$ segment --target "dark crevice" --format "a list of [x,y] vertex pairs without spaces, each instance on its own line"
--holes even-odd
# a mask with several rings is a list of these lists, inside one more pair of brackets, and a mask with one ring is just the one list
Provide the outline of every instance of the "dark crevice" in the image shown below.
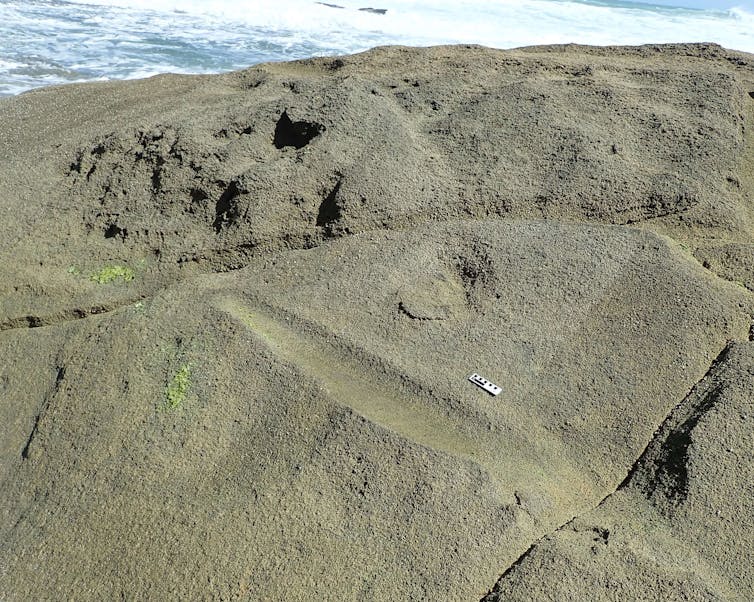
[[324,228],[330,226],[341,218],[341,209],[337,203],[337,197],[342,184],[342,178],[340,178],[333,188],[320,205],[316,222],[316,226]]
[[[17,319],[21,324],[25,324],[27,328],[35,328],[40,327],[44,325],[44,320],[37,316],[25,316],[22,318]],[[0,331],[4,330],[0,324]],[[18,327],[24,327],[23,325]]]
[[78,151],[75,156],[74,160],[70,164],[66,175],[81,174],[82,169],[83,165],[83,156],[84,156],[82,151]]
[[24,460],[28,458],[29,449],[38,429],[38,426],[41,415],[41,413],[36,415],[34,423],[31,432],[23,449],[21,455],[22,459]]
[[[540,544],[549,537],[570,525],[578,517],[574,516],[551,532],[539,538],[504,571],[493,588],[482,598],[480,602],[502,602],[497,593],[500,591],[500,585],[506,577],[510,574],[529,557]],[[608,494],[600,503],[601,504],[612,494]]]
[[[504,580],[511,572],[525,560],[526,560],[538,545],[542,542],[544,538],[541,538],[536,541],[520,556],[506,569],[498,580],[498,582],[493,589],[487,592],[480,602],[499,602],[499,599],[496,594],[499,590],[498,584]],[[554,531],[560,530],[564,525],[563,525]]]
[[[656,472],[655,478],[643,487],[646,496],[651,497],[657,489],[661,488],[674,503],[679,503],[686,499],[688,492],[688,449],[692,442],[691,432],[700,418],[700,414],[691,417],[677,429],[668,434],[658,458],[654,460]],[[714,404],[718,391],[713,391],[705,397],[704,405],[699,408],[700,413],[706,411]]]
[[224,273],[245,268],[252,259],[259,257],[261,252],[268,252],[272,250],[310,250],[318,247],[322,241],[320,236],[303,235],[295,238],[287,239],[284,246],[271,247],[267,245],[261,245],[252,241],[241,242],[238,244],[220,249],[208,249],[201,252],[181,255],[178,259],[178,265],[193,263],[201,266],[206,265],[211,266],[207,273]]
[[[401,313],[405,315],[412,320],[421,322],[434,321],[442,321],[445,317],[431,317],[420,315],[416,313],[406,306],[403,301],[399,301],[398,308]],[[519,496],[516,496],[517,501]]]
[[117,224],[109,224],[106,228],[104,232],[104,238],[109,239],[115,238],[117,237],[123,240],[127,239],[128,233],[127,229],[119,227]]
[[199,211],[203,213],[203,206],[210,196],[203,188],[192,188],[189,193],[190,202],[185,209],[187,213],[194,214]]
[[294,147],[299,150],[308,144],[325,130],[324,126],[318,123],[309,121],[292,121],[286,111],[284,111],[278,121],[276,125],[274,137],[274,144],[277,149],[283,149],[287,147]]
[[668,211],[652,215],[636,218],[632,218],[627,220],[623,222],[616,222],[616,225],[622,225],[629,226],[643,223],[654,220],[682,213],[682,211]]
[[161,167],[155,167],[152,171],[151,179],[152,191],[156,194],[160,192],[161,188]]
[[121,308],[129,306],[144,300],[145,296],[140,297],[121,302],[117,302],[110,305],[98,305],[85,308],[74,308],[63,310],[58,313],[45,316],[40,316],[30,315],[14,318],[9,318],[0,324],[0,332],[18,329],[29,329],[50,326],[54,326],[68,322],[87,318],[93,316],[111,313]]
[[224,226],[231,222],[232,211],[234,206],[233,201],[242,194],[236,181],[231,181],[216,203],[215,210],[215,218],[213,225],[216,233],[220,233]]
[[21,453],[22,460],[28,459],[30,447],[38,431],[40,420],[47,410],[52,400],[56,395],[65,376],[65,366],[58,366],[57,369],[56,379],[45,397],[37,414],[35,417],[32,429],[25,445]]
[[210,198],[206,191],[198,188],[191,189],[189,194],[191,199],[191,203],[200,203]]
[[243,126],[239,125],[234,127],[223,128],[218,131],[214,134],[214,137],[217,138],[227,139],[233,137],[239,137],[242,135],[249,135],[253,133],[253,125]]
[[650,213],[641,217],[633,218],[628,219],[622,222],[615,222],[616,225],[624,225],[629,226],[642,223],[666,217],[677,215],[681,215],[696,205],[696,203],[688,205],[670,208],[666,210],[661,210],[654,213]]
[[[719,395],[720,387],[713,387],[704,394],[699,401],[692,405],[691,399],[697,392],[701,383],[705,382],[729,354],[731,347],[729,342],[712,362],[707,372],[692,388],[680,404],[674,408],[655,432],[652,438],[617,490],[621,490],[630,484],[640,469],[652,468],[652,477],[649,483],[638,486],[649,499],[661,486],[666,496],[673,502],[678,503],[684,500],[688,491],[688,449],[691,444],[691,434],[701,418],[713,407]],[[651,455],[657,456],[652,460]]]
[[[691,441],[690,434],[704,414],[713,407],[719,391],[719,387],[713,387],[704,394],[701,401],[689,408],[690,400],[702,383],[708,379],[728,356],[732,345],[730,341],[716,357],[703,377],[693,386],[680,403],[675,406],[655,431],[649,442],[624,479],[613,492],[608,493],[591,511],[603,505],[612,495],[628,486],[640,470],[654,465],[653,478],[649,487],[639,487],[648,498],[661,485],[665,486],[668,495],[672,500],[680,501],[684,498],[688,485],[688,477],[686,464],[688,447]],[[504,571],[493,588],[479,602],[500,602],[499,592],[504,579],[528,558],[544,540],[567,527],[579,517],[575,516],[567,522],[537,540]],[[653,461],[648,455],[660,451],[660,461]],[[684,413],[679,417],[679,412]]]

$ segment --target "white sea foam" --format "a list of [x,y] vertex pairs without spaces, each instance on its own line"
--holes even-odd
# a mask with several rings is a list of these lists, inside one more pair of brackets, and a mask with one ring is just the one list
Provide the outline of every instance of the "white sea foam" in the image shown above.
[[[326,0],[343,8],[329,7],[311,0],[0,0],[0,95],[50,83],[107,78],[129,78],[161,72],[211,72],[243,67],[262,61],[348,53],[383,44],[429,45],[451,43],[475,43],[502,48],[551,43],[626,44],[703,41],[716,42],[727,47],[754,52],[754,0],[724,2],[685,0],[687,5],[704,6],[704,10],[664,6],[659,4],[683,4],[683,0],[657,0],[653,5],[617,0]],[[369,6],[388,10],[384,15],[357,10]]]
[[753,51],[752,14],[742,9],[705,11],[647,7],[634,3],[592,3],[549,0],[498,0],[494,2],[481,0],[437,1],[418,0],[381,2],[377,6],[388,9],[386,15],[377,15],[357,10],[366,3],[352,0],[341,0],[342,10],[335,9],[307,0],[286,0],[282,2],[243,2],[223,0],[213,2],[164,0],[100,0],[99,5],[138,7],[143,10],[162,13],[172,19],[182,15],[199,17],[206,26],[205,35],[212,36],[247,25],[276,38],[275,33],[284,35],[291,44],[306,40],[346,51],[366,48],[370,42],[422,45],[448,43],[477,43],[501,48],[533,44],[568,42],[595,44],[634,44],[655,42],[714,41],[729,47]]

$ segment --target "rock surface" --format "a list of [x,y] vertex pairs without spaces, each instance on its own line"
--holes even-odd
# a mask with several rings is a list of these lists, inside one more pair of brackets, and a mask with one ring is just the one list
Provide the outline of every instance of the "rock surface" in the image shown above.
[[[0,223],[0,579],[0,599],[426,600],[751,600],[754,596],[752,478],[754,263],[754,57],[708,44],[610,48],[563,46],[500,51],[477,47],[379,48],[360,55],[256,66],[243,72],[42,89],[0,102],[0,186],[4,218]],[[503,387],[494,398],[465,379],[475,371]]]

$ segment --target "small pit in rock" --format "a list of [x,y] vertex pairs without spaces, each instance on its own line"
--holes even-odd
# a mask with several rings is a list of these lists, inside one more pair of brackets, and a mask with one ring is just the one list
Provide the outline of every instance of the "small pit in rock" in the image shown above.
[[115,224],[111,224],[106,227],[104,234],[104,238],[109,239],[116,238],[120,238],[124,241],[127,236],[127,229],[122,228]]
[[300,149],[307,145],[316,137],[324,131],[325,127],[319,123],[307,121],[292,121],[286,111],[284,111],[277,123],[274,138],[274,144],[276,148],[281,150],[287,147],[293,147]]
[[216,233],[220,233],[224,226],[230,222],[233,206],[233,200],[242,194],[236,181],[232,181],[225,190],[217,201],[215,209],[215,219],[213,225]]
[[319,209],[316,224],[319,227],[326,228],[331,226],[341,218],[341,209],[337,203],[337,196],[342,184],[342,179],[339,179],[331,191],[323,201]]

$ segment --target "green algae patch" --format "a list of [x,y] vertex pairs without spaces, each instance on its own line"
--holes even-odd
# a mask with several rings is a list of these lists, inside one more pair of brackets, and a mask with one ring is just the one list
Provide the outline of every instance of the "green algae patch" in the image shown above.
[[181,405],[185,399],[188,392],[191,386],[191,368],[189,364],[184,364],[175,374],[166,388],[165,395],[165,408],[170,410],[175,409]]
[[100,284],[108,284],[120,280],[127,282],[133,281],[135,277],[135,273],[133,269],[127,266],[115,265],[103,267],[101,270],[92,274],[89,278],[94,282]]

